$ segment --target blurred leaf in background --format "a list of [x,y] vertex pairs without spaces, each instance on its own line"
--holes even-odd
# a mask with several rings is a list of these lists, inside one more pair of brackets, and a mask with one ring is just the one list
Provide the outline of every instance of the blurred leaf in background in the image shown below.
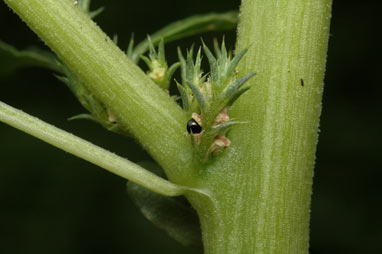
[[49,51],[45,50],[35,47],[30,47],[23,50],[19,50],[12,46],[0,40],[0,77],[8,76],[12,74],[19,69],[29,67],[41,67],[49,69],[56,72],[59,72],[59,69],[56,63],[56,58],[54,54]]

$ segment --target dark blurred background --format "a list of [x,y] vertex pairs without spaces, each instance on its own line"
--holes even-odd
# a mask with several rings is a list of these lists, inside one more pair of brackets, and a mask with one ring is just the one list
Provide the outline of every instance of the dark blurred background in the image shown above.
[[[334,5],[321,124],[313,191],[311,229],[311,253],[382,253],[382,186],[380,182],[382,178],[381,147],[382,142],[381,71],[381,54],[379,1],[335,1]],[[146,221],[127,196],[125,192],[125,180],[10,127],[0,123],[0,254],[37,253],[41,254],[94,253],[201,253],[199,249],[185,248]],[[14,75],[0,79],[0,100],[124,156],[136,161],[145,160],[149,158],[134,141],[109,133],[94,123],[85,121],[67,121],[68,117],[85,112],[66,87],[48,71],[36,68],[19,70]],[[135,32],[136,42],[168,23],[194,14],[237,9],[241,1],[202,0],[184,1],[117,1],[95,0],[92,7],[106,6],[106,10],[95,20],[109,35],[118,34],[120,47],[126,50],[131,32]],[[19,48],[44,44],[0,1],[0,23],[1,39]],[[175,61],[176,45],[189,48],[191,40],[199,42],[199,36],[176,43],[168,43],[167,50],[170,61]],[[228,45],[234,45],[235,33],[231,32],[226,35]],[[218,33],[202,37],[208,41],[214,36],[222,36]]]

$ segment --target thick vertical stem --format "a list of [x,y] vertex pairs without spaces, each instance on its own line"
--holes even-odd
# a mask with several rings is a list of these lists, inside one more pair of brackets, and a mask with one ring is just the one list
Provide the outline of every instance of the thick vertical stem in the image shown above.
[[258,75],[249,81],[252,88],[238,100],[230,112],[232,117],[249,123],[233,129],[230,135],[232,146],[223,159],[209,170],[208,180],[216,199],[217,208],[215,216],[202,216],[210,212],[200,212],[204,235],[206,253],[279,253],[308,254],[310,203],[312,180],[323,86],[331,8],[331,0],[243,0],[239,25],[237,49],[250,48],[238,69],[240,76],[254,71]]

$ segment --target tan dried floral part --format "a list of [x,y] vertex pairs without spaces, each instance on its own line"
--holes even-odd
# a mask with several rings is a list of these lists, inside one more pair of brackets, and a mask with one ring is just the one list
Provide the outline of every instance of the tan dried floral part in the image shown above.
[[216,117],[214,121],[214,126],[224,123],[230,122],[229,121],[230,119],[227,112],[228,111],[228,107],[222,108],[224,109],[220,111],[220,112]]
[[[212,144],[211,145],[211,150],[212,155],[213,153],[221,151],[230,146],[231,142],[224,134],[220,134],[215,137],[215,138]],[[229,122],[230,119],[227,112],[228,112],[228,107],[224,107],[216,117],[213,124],[215,126],[225,123]],[[201,133],[193,134],[192,133],[194,143],[196,144],[200,144],[203,133],[203,130]],[[196,113],[192,113],[192,119],[194,119],[202,128],[202,120],[201,115]]]
[[115,124],[117,123],[117,120],[115,116],[112,112],[107,109],[108,119],[109,122]]
[[230,146],[231,143],[229,139],[224,135],[219,135],[217,136],[216,136],[214,141],[212,145],[211,146],[211,152],[213,155],[213,153],[221,151]]
[[194,142],[199,145],[201,141],[201,139],[202,133],[198,133],[200,134],[192,134]]
[[196,113],[192,113],[192,117],[202,128],[202,122],[201,115],[200,115]]

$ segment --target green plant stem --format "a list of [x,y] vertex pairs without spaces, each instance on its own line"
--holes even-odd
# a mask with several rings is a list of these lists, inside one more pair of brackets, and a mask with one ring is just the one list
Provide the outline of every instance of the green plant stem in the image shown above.
[[323,85],[331,9],[331,0],[242,0],[238,32],[237,51],[248,48],[248,52],[238,67],[239,75],[256,72],[256,76],[248,82],[253,87],[235,103],[230,112],[231,117],[248,123],[233,128],[229,137],[232,142],[231,146],[220,159],[206,169],[204,184],[208,185],[216,200],[217,210],[211,211],[198,200],[191,199],[201,218],[205,253],[210,254],[225,253],[304,254],[308,253],[309,237],[309,220],[311,189]]
[[186,116],[179,106],[130,60],[98,26],[71,1],[41,0],[4,0],[60,58],[85,85],[91,93],[101,101],[116,118],[118,122],[132,134],[164,169],[171,181],[182,184],[186,182],[190,171],[192,148],[190,140],[183,135],[185,131]]
[[[257,75],[248,82],[253,87],[237,101],[230,111],[230,116],[247,123],[236,127],[230,132],[231,146],[221,155],[202,165],[191,165],[192,148],[189,137],[182,136],[188,119],[176,104],[124,55],[102,31],[69,1],[39,0],[4,0],[8,5],[43,39],[113,114],[121,124],[127,128],[161,165],[173,182],[201,188],[211,195],[208,199],[192,193],[186,194],[200,217],[206,254],[247,253],[277,253],[304,254],[308,253],[310,198],[322,93],[331,8],[331,0],[242,0],[237,46],[238,52],[244,48],[250,49],[238,67],[239,77],[255,71]],[[196,177],[192,170],[199,173]]]
[[6,123],[65,151],[106,169],[113,173],[138,184],[157,193],[168,196],[174,196],[183,195],[187,189],[172,183],[148,171],[136,164],[104,149],[69,133],[44,122],[10,106],[0,102],[0,122]]

